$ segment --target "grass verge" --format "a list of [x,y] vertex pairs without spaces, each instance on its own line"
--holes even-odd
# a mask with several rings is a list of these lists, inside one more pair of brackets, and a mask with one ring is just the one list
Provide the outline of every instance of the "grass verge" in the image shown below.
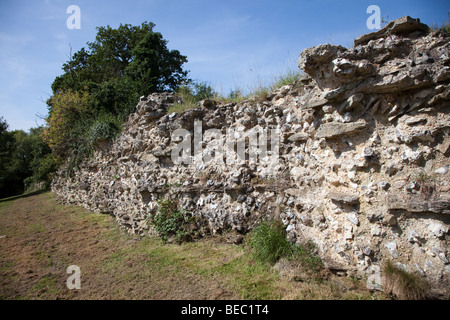
[[[89,212],[77,207],[59,205],[50,192],[5,201],[0,209],[0,258],[0,298],[5,299],[171,299],[253,299],[367,299],[378,298],[362,287],[357,287],[347,278],[331,278],[319,282],[310,277],[297,281],[292,277],[285,277],[271,265],[254,258],[248,246],[227,244],[221,237],[204,238],[200,241],[177,244],[164,244],[160,238],[134,236],[117,227],[113,217]],[[65,284],[69,276],[66,272],[69,265],[78,265],[81,271],[81,290],[69,290]]]

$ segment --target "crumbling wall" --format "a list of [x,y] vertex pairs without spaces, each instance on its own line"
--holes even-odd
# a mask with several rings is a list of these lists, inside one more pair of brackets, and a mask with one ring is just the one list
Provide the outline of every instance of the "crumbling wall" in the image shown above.
[[[307,74],[294,83],[280,88],[263,99],[250,100],[239,103],[221,103],[207,100],[200,103],[198,108],[179,113],[167,114],[167,109],[179,98],[169,93],[155,94],[141,98],[135,113],[130,116],[120,137],[114,141],[101,145],[91,159],[85,160],[71,179],[66,179],[63,168],[53,181],[52,190],[65,202],[80,205],[94,211],[113,214],[119,223],[134,233],[145,234],[153,232],[148,217],[155,213],[157,200],[163,198],[177,198],[186,210],[202,219],[201,232],[220,233],[232,230],[242,234],[250,230],[260,218],[276,215],[282,220],[292,241],[313,241],[327,267],[338,272],[368,277],[368,287],[381,290],[381,267],[384,260],[390,259],[400,268],[421,273],[429,279],[435,294],[448,296],[450,267],[449,260],[450,193],[449,162],[450,36],[444,33],[431,31],[417,20],[405,17],[390,24],[381,31],[358,38],[353,49],[327,44],[302,51],[298,64]],[[231,131],[235,140],[256,127],[276,132],[279,141],[269,139],[265,161],[251,161],[249,156],[252,141],[246,139],[246,160],[231,164],[225,153],[205,162],[206,156],[218,151],[213,139],[202,143],[203,153],[190,158],[190,163],[174,163],[174,151],[180,144],[172,134],[178,129],[186,129],[191,135],[186,139],[213,129],[224,137]],[[228,153],[227,140],[216,139]]]

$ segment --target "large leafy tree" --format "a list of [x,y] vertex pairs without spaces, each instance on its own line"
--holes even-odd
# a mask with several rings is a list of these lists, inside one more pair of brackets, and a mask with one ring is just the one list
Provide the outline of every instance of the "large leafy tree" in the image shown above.
[[160,33],[154,31],[155,24],[146,21],[139,26],[124,24],[115,29],[109,26],[97,28],[96,38],[71,56],[70,60],[63,64],[64,73],[56,78],[52,85],[53,96],[47,101],[49,112],[47,119],[47,127],[42,134],[59,160],[63,158],[77,158],[77,162],[91,152],[96,140],[104,138],[111,138],[111,132],[119,132],[116,124],[123,121],[134,109],[140,96],[167,90],[175,90],[181,85],[189,80],[183,66],[188,60],[177,50],[169,50],[167,42]]
[[[167,42],[159,32],[152,31],[155,25],[150,22],[143,22],[141,26],[121,25],[116,29],[109,27],[98,27],[95,41],[87,43],[88,49],[84,48],[73,54],[70,60],[63,65],[64,74],[56,78],[52,85],[53,93],[69,90],[81,90],[88,87],[95,98],[98,92],[103,90],[110,91],[111,87],[116,87],[119,91],[124,88],[136,97],[158,91],[173,90],[187,80],[187,73],[182,67],[187,61],[186,56],[181,55],[178,50],[168,50]],[[106,95],[100,93],[98,103],[110,103],[106,100],[102,102],[100,97]],[[106,104],[105,109],[111,106]]]
[[136,89],[142,92],[146,90],[153,91],[175,90],[183,81],[187,80],[187,72],[182,70],[182,64],[188,61],[186,57],[181,55],[179,51],[175,50],[168,50],[166,45],[167,41],[163,39],[161,33],[148,33],[137,45],[133,50],[133,54],[134,58],[126,69],[126,75],[130,77],[136,84]]

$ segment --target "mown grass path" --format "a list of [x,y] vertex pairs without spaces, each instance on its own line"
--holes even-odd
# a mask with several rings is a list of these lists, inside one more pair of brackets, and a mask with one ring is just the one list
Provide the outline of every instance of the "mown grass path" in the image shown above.
[[[245,246],[228,244],[217,238],[211,238],[196,242],[181,244],[163,244],[159,239],[148,237],[142,239],[128,234],[119,228],[111,216],[92,213],[77,207],[59,205],[50,192],[0,200],[0,299],[196,299],[370,299],[375,298],[359,284],[344,278],[333,278],[322,281],[304,279],[300,282],[281,276],[274,268],[255,261]],[[66,283],[69,276],[66,272],[69,265],[79,266],[81,273],[81,289],[68,290]]]

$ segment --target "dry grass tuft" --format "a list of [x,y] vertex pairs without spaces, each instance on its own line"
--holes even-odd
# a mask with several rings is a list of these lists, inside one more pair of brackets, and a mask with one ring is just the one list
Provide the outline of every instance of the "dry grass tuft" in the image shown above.
[[394,265],[389,259],[384,266],[383,286],[384,290],[387,294],[395,296],[398,300],[420,300],[425,299],[427,295],[428,287],[427,283],[423,277],[416,273],[412,273],[402,269]]

